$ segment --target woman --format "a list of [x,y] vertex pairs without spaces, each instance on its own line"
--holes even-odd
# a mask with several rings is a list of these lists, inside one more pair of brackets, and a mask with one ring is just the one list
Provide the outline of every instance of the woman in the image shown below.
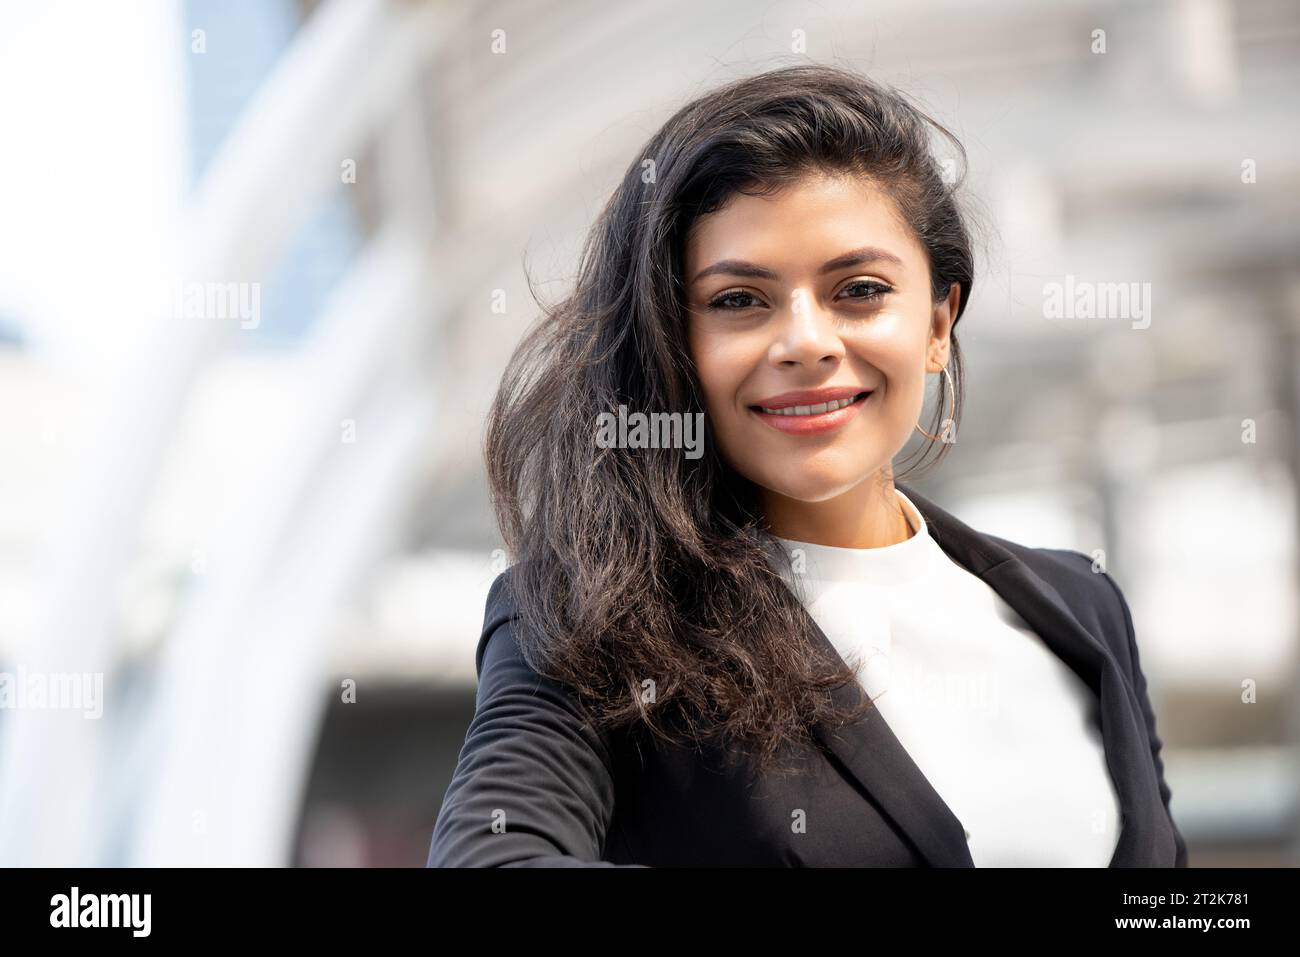
[[[493,582],[477,652],[478,704],[433,833],[430,866],[562,865],[1186,866],[1186,844],[1170,816],[1156,729],[1125,600],[1111,579],[1079,551],[1031,548],[973,530],[894,478],[893,460],[916,430],[944,457],[961,414],[962,368],[955,330],[971,291],[974,261],[953,184],[929,149],[932,129],[965,161],[960,143],[896,92],[834,67],[800,66],[736,81],[686,106],[664,125],[630,166],[585,246],[575,291],[532,331],[508,366],[487,427],[486,458],[499,524],[517,562]],[[927,373],[941,376],[943,397],[928,430],[919,426]],[[703,448],[687,449],[681,424],[705,416]]]

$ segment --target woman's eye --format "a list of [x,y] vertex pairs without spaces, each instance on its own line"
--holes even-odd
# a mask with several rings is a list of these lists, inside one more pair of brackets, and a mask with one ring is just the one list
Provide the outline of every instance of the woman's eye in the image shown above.
[[[892,287],[876,281],[860,280],[851,283],[843,289],[849,299],[864,302],[876,300],[893,291]],[[709,302],[709,309],[733,311],[749,308],[760,303],[754,295],[744,290],[731,290],[716,297]]]
[[891,287],[881,283],[873,281],[860,280],[850,283],[843,291],[847,293],[855,289],[861,291],[856,295],[851,295],[847,297],[860,301],[868,301],[880,298],[893,291]]
[[734,290],[723,293],[710,301],[709,308],[714,309],[733,310],[747,308],[755,304],[757,300],[748,292],[741,290]]

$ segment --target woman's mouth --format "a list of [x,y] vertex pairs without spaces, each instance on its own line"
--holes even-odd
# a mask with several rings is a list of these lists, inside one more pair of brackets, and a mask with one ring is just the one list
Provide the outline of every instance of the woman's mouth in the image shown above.
[[801,435],[819,433],[839,428],[855,416],[873,393],[864,390],[849,398],[843,398],[810,405],[785,406],[780,408],[771,408],[758,405],[750,406],[750,411],[768,425],[784,433]]

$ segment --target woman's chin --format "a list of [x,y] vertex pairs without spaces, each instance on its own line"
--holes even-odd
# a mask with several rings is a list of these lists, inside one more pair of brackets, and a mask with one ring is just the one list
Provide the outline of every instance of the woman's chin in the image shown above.
[[787,499],[811,504],[827,501],[838,497],[851,490],[862,482],[867,476],[855,474],[851,476],[836,475],[816,476],[801,476],[799,481],[785,481],[763,486]]

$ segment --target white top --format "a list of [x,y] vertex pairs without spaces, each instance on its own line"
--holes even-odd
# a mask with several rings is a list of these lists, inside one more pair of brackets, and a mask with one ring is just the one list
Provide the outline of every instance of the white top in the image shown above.
[[789,553],[789,563],[775,563],[846,663],[858,667],[859,680],[906,751],[964,826],[975,866],[1109,866],[1119,836],[1119,802],[1105,761],[1095,693],[988,584],[949,557],[933,539],[916,505],[895,489],[917,531],[904,542],[877,548],[842,548],[778,539]]

